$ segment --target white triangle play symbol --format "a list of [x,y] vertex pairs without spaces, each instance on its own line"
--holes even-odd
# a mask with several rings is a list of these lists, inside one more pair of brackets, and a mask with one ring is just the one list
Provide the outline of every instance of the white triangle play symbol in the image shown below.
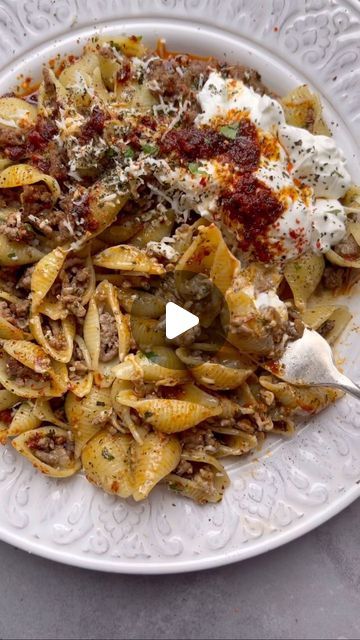
[[195,315],[174,303],[169,301],[166,305],[166,337],[169,339],[173,339],[199,324],[199,318]]

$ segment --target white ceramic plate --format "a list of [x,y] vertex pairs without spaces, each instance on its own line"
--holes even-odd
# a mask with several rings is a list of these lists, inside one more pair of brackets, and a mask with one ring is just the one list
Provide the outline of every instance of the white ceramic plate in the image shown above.
[[[141,573],[168,573],[208,568],[250,557],[285,543],[307,532],[338,512],[360,495],[360,407],[355,400],[346,398],[302,428],[292,440],[270,439],[260,454],[243,462],[229,464],[231,484],[222,503],[215,506],[198,507],[159,486],[147,503],[137,504],[107,496],[94,488],[81,476],[65,481],[53,481],[37,474],[29,464],[8,448],[0,450],[0,536],[3,540],[39,555],[73,565],[116,572]],[[360,181],[360,165],[356,142],[360,137],[360,15],[357,0],[151,0],[2,0],[0,6],[0,93],[10,88],[19,74],[38,75],[42,62],[58,52],[73,52],[95,29],[141,34],[152,44],[158,36],[166,37],[171,49],[218,55],[253,66],[261,72],[266,83],[281,94],[306,80],[323,95],[328,119],[336,137],[348,157],[354,178]],[[340,351],[346,358],[345,370],[356,379],[360,377],[357,362],[360,350],[360,339],[354,324],[343,339]],[[360,302],[353,298],[351,304],[356,318],[360,318]]]

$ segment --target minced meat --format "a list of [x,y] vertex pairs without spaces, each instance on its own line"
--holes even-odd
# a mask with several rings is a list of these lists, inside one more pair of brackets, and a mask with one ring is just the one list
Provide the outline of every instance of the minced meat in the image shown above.
[[113,315],[105,311],[101,312],[99,317],[100,325],[100,361],[105,362],[112,360],[116,355],[118,351],[118,334],[116,321]]

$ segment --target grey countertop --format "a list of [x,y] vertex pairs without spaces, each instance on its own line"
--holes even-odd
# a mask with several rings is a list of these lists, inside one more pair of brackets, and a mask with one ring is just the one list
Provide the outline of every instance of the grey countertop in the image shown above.
[[287,546],[245,562],[211,571],[173,576],[126,576],[97,573],[60,565],[29,555],[0,542],[0,638],[60,638],[138,639],[157,638],[171,639],[236,638],[300,638],[359,639],[360,633],[360,499],[345,511],[318,529]]

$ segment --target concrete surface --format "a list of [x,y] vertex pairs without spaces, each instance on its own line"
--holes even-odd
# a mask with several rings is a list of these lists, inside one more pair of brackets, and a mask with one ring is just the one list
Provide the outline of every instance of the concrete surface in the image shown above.
[[344,512],[312,533],[284,547],[249,561],[211,571],[177,576],[151,577],[110,575],[66,567],[31,556],[4,544],[0,543],[0,638],[113,639],[179,639],[231,638],[267,639],[299,638],[359,639],[360,633],[360,499]]

